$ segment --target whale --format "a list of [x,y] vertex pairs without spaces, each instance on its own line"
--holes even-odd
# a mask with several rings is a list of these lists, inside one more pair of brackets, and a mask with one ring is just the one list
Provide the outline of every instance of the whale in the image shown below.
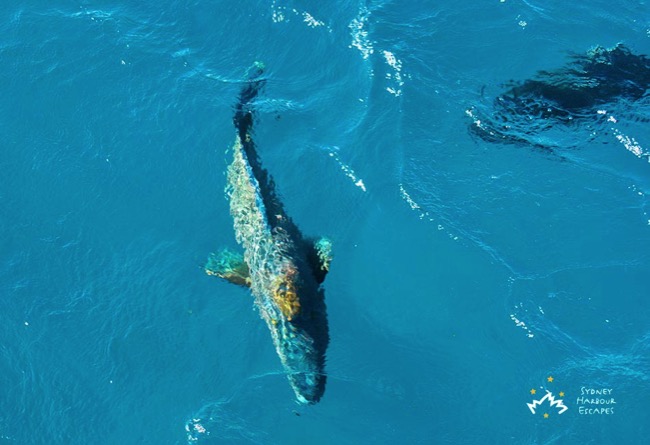
[[254,102],[265,83],[263,63],[256,62],[247,72],[235,109],[233,120],[236,131],[235,140],[231,148],[232,160],[227,169],[226,196],[228,200],[236,240],[242,251],[224,249],[210,255],[205,266],[206,273],[250,290],[256,308],[269,329],[275,349],[298,402],[313,405],[323,397],[326,382],[325,355],[329,340],[329,332],[324,293],[322,284],[329,270],[332,259],[332,242],[327,238],[306,238],[286,212],[276,190],[274,181],[262,164],[253,140]]
[[494,142],[531,145],[537,148],[553,149],[540,142],[547,131],[558,125],[572,129],[581,123],[591,124],[604,115],[605,110],[618,104],[630,106],[634,103],[646,103],[650,86],[650,59],[644,55],[636,54],[621,43],[609,48],[599,46],[593,47],[585,54],[572,54],[568,64],[556,70],[538,72],[534,78],[521,81],[511,81],[506,85],[507,89],[495,99],[490,107],[473,107],[465,112],[472,120],[469,129],[471,133],[488,142]]

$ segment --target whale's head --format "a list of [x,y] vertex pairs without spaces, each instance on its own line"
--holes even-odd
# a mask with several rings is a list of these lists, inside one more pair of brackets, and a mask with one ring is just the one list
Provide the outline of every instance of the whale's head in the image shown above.
[[288,374],[289,381],[296,395],[297,400],[301,403],[306,404],[313,404],[318,402],[323,395],[325,387],[326,376],[321,372],[293,372]]
[[327,324],[323,318],[315,315],[307,317],[303,313],[291,321],[281,319],[269,324],[276,344],[276,349],[281,360],[290,384],[295,393],[297,400],[302,403],[309,404],[317,403],[325,392],[326,376],[324,372],[325,358],[325,351],[328,343]]
[[324,299],[324,292],[316,278],[307,260],[293,256],[285,257],[266,286],[267,303],[264,314],[273,337],[277,352],[280,357],[289,381],[299,402],[309,404],[317,403],[324,394],[326,378],[324,372],[325,354],[329,341],[328,324]]

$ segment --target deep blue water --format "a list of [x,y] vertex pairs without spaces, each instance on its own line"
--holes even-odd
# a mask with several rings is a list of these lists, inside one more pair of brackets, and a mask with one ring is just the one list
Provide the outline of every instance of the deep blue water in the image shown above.
[[[650,140],[648,101],[613,104],[590,121],[554,130],[543,136],[557,148],[553,154],[529,147],[486,142],[470,135],[468,109],[489,104],[506,82],[565,65],[568,54],[622,42],[637,54],[650,54],[650,4],[635,0],[574,2],[497,0],[470,2],[308,1],[14,1],[0,4],[0,125],[3,149],[0,164],[0,443],[13,444],[542,444],[644,444],[650,432]],[[333,240],[335,259],[325,284],[331,339],[327,357],[328,384],[323,400],[315,406],[298,406],[249,292],[207,276],[201,269],[209,253],[236,244],[223,188],[233,140],[232,111],[245,69],[256,59],[267,64],[267,84],[257,104],[256,140],[262,161],[273,175],[288,211],[306,235],[326,234]],[[614,414],[581,414],[578,399],[583,388],[611,388]],[[565,392],[566,413],[546,405],[547,419],[528,410],[531,388],[542,394]]]

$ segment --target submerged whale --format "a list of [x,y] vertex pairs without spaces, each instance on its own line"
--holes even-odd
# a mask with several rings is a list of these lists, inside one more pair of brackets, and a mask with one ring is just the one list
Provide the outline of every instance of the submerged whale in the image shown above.
[[505,92],[497,97],[487,110],[470,109],[466,112],[473,120],[469,130],[488,142],[531,143],[536,146],[535,138],[556,124],[570,125],[574,123],[596,118],[601,107],[624,101],[633,102],[645,98],[650,87],[650,59],[643,55],[635,55],[621,43],[612,48],[596,47],[584,54],[573,55],[569,64],[562,68],[554,71],[540,71],[535,78],[519,82],[511,82]]
[[269,328],[275,348],[297,398],[300,403],[316,403],[322,397],[327,377],[324,372],[325,352],[329,342],[328,324],[322,284],[329,269],[331,258],[331,242],[324,237],[317,240],[305,238],[285,211],[275,191],[274,183],[267,171],[263,169],[252,138],[253,113],[251,104],[264,84],[262,64],[256,63],[250,70],[235,109],[234,122],[237,132],[232,151],[233,159],[228,168],[226,193],[228,198],[237,242],[243,249],[243,255],[226,250],[210,256],[205,267],[206,273],[223,278],[232,283],[250,288],[260,314]]

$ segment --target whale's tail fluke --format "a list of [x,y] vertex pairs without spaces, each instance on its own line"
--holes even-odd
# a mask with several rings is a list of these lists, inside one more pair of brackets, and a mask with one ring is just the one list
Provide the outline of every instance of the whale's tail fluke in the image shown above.
[[[253,120],[254,102],[266,83],[265,66],[262,62],[255,62],[246,72],[242,88],[235,109],[233,120],[241,148],[254,176],[257,180],[259,185],[259,191],[265,204],[267,221],[273,227],[277,222],[277,215],[285,215],[283,221],[287,227],[293,224],[286,215],[281,202],[276,195],[275,186],[269,174],[263,167],[258,155],[252,135],[253,131]],[[299,236],[296,228],[294,228],[295,236]]]
[[258,61],[253,64],[248,70],[246,83],[240,94],[238,102],[235,108],[235,114],[233,120],[242,142],[246,140],[246,136],[249,132],[252,125],[252,111],[249,105],[253,101],[264,84],[265,81],[262,77],[265,67],[263,63]]

